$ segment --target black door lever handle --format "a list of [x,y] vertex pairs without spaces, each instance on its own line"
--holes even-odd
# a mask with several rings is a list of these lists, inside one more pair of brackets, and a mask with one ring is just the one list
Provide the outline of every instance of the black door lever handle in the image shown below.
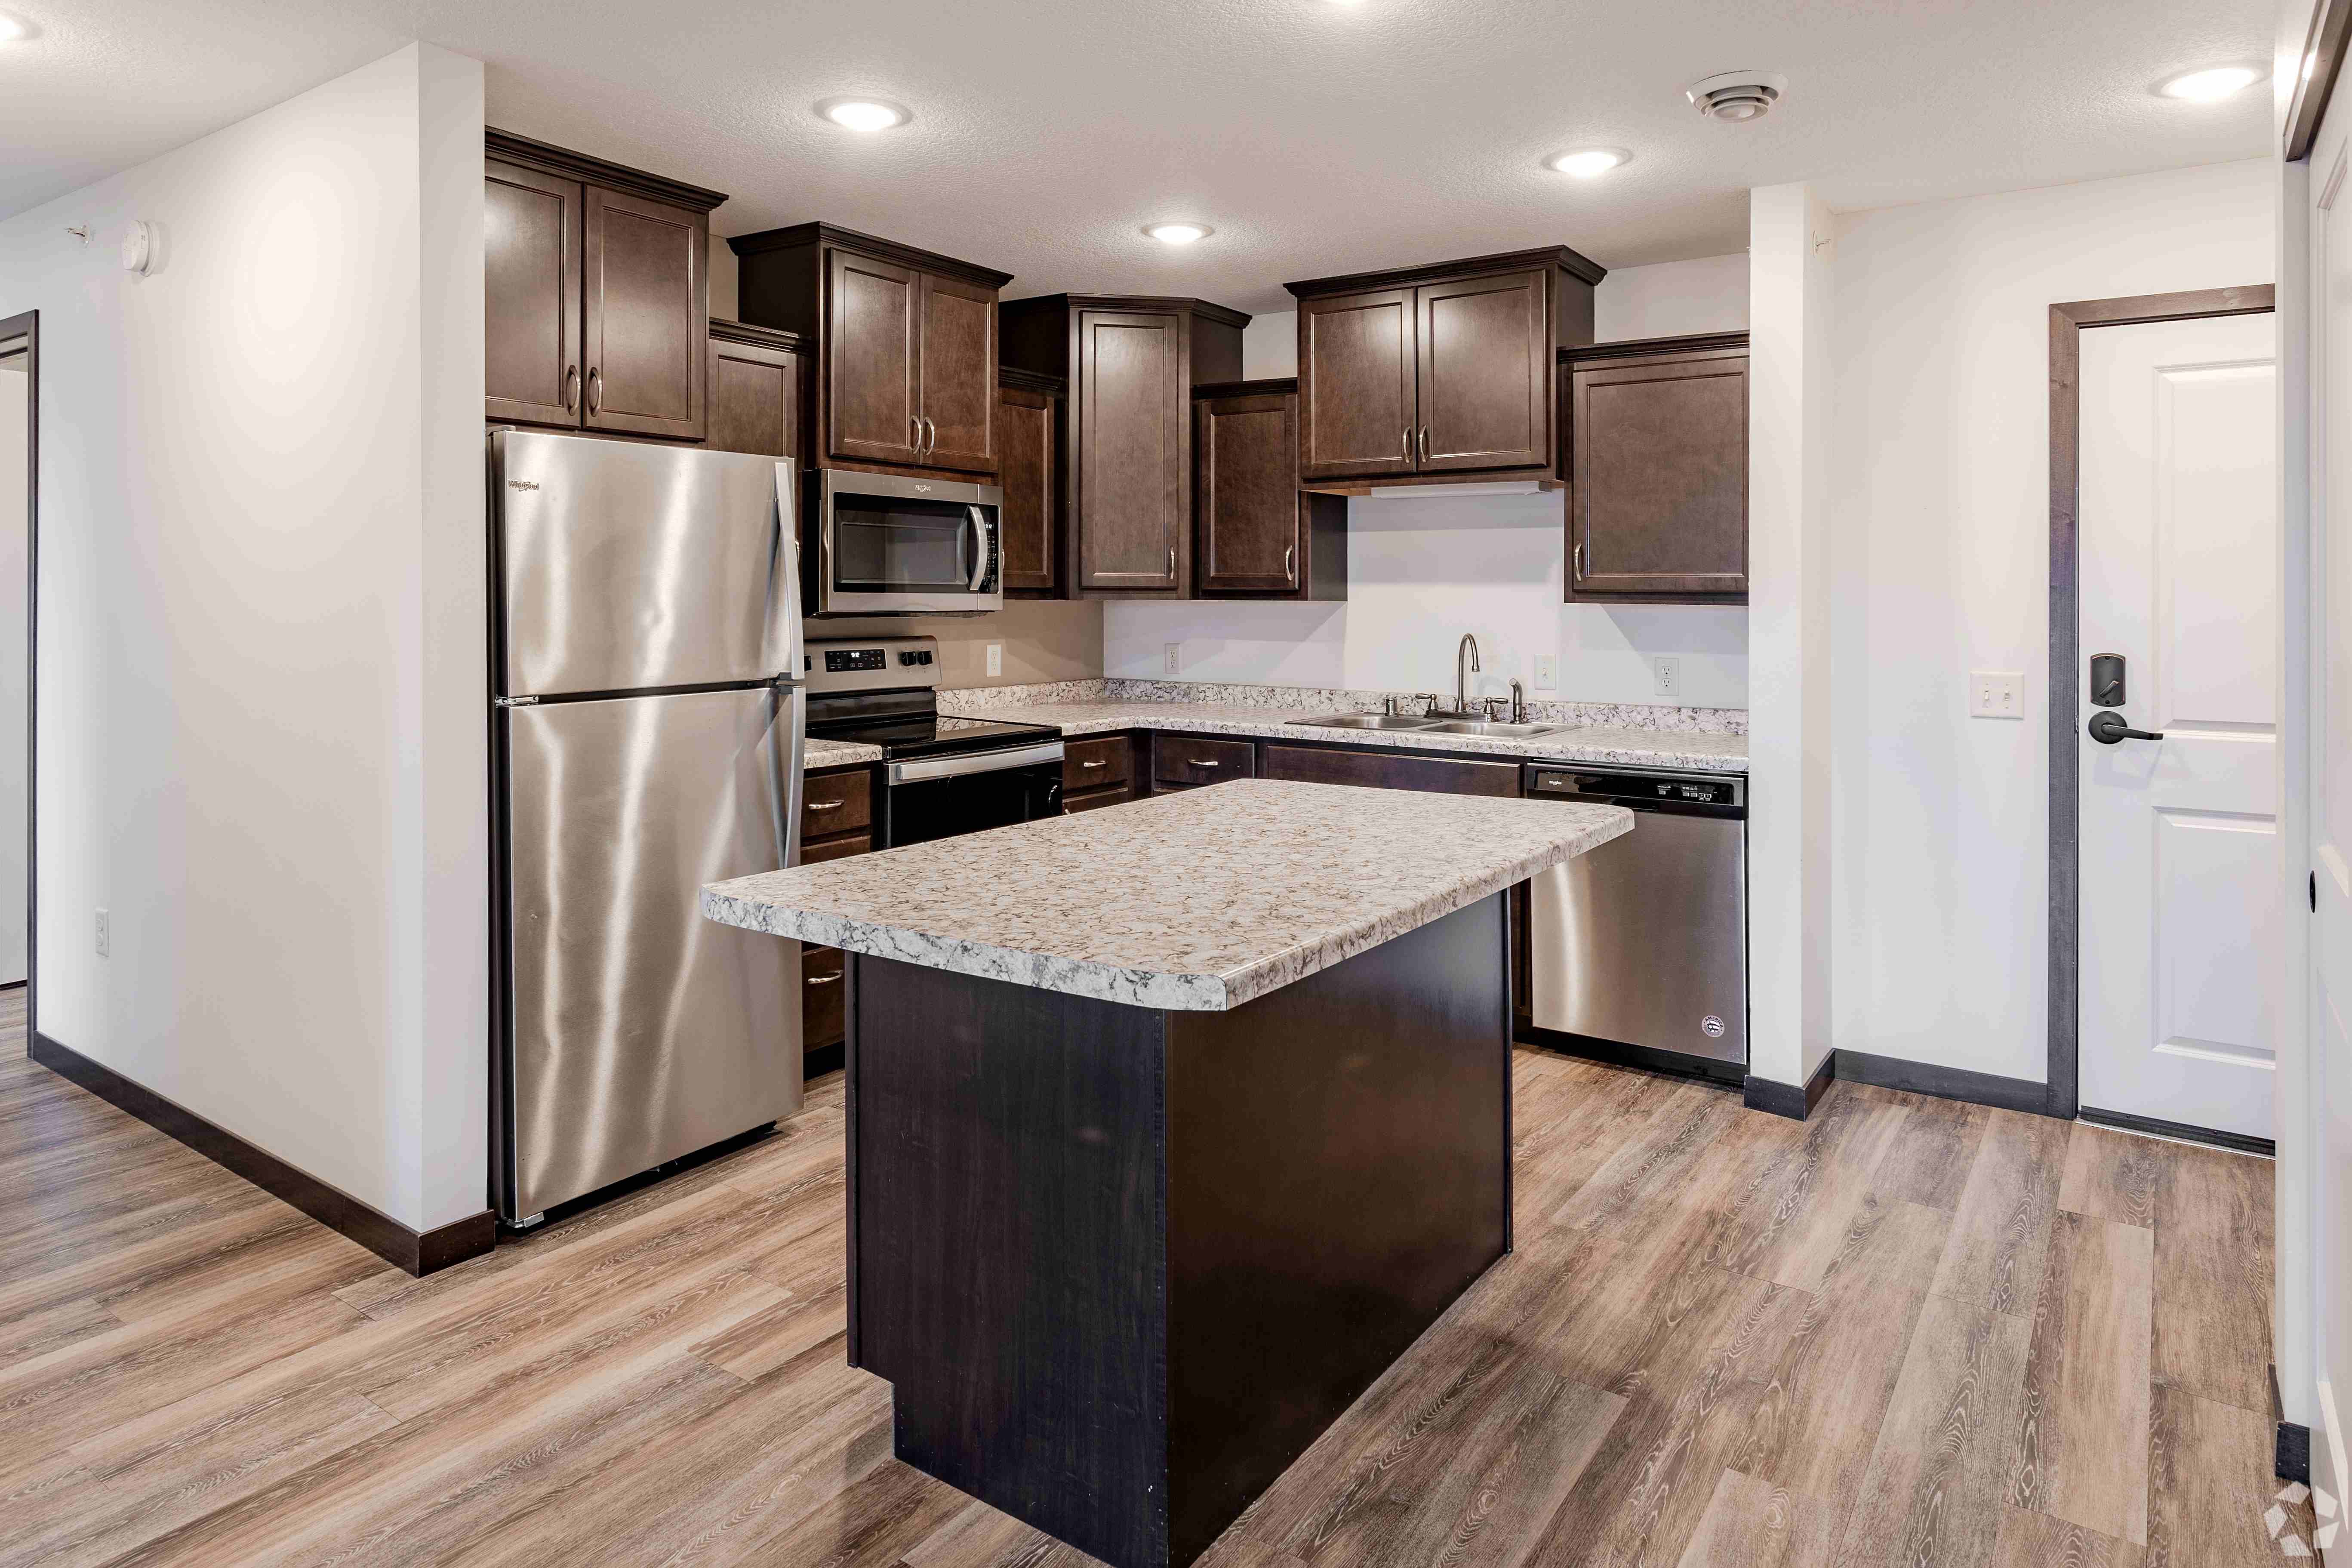
[[2158,741],[2164,738],[2162,731],[2147,731],[2129,727],[2118,714],[2111,710],[2103,710],[2092,717],[2087,727],[2092,739],[2103,744],[2114,745],[2126,739],[2150,741]]

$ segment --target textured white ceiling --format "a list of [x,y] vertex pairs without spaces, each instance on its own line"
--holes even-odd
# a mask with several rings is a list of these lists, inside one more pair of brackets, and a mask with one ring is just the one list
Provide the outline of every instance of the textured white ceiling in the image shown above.
[[[2158,98],[2153,84],[2184,68],[2266,58],[2272,27],[2268,0],[0,0],[40,36],[0,49],[0,216],[175,146],[419,37],[486,60],[492,123],[730,192],[713,221],[723,235],[821,217],[1014,272],[1012,296],[1070,289],[1195,294],[1245,310],[1286,309],[1283,280],[1541,244],[1567,243],[1612,268],[1740,249],[1748,186],[1810,178],[1836,207],[1872,206],[2260,155],[2268,148],[2268,93],[2200,107]],[[1705,121],[1680,97],[1689,79],[1736,66],[1784,71],[1790,92],[1769,120],[1745,127]],[[911,107],[910,126],[864,137],[815,119],[814,100],[868,92]],[[1547,153],[1594,143],[1631,149],[1633,161],[1601,181],[1570,181],[1540,167]],[[1142,237],[1140,225],[1171,216],[1207,221],[1217,234],[1181,251]]]

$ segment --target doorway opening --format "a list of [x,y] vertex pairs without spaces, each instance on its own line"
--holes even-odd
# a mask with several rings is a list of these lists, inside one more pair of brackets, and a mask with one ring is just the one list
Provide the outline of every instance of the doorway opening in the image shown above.
[[0,638],[0,995],[12,1002],[18,992],[28,997],[32,965],[32,695],[37,423],[37,316],[29,313],[0,320],[0,603],[23,606],[23,637]]
[[[2126,650],[2080,646],[2086,590],[2082,486],[2084,479],[2084,331],[2256,315],[2274,310],[2274,289],[2260,286],[2054,304],[2050,309],[2050,572],[2047,710],[2049,730],[2049,1007],[2046,1114],[2063,1119],[2086,1119],[2265,1153],[2273,1152],[2273,1140],[2197,1121],[2084,1103],[2084,703],[2095,704],[2102,729],[2090,731],[2102,757],[2163,743],[2130,722],[2130,712],[2154,712],[2138,693],[2156,689],[2145,681],[2136,684]],[[2104,600],[2128,603],[2137,585],[2102,574],[2088,584],[2095,616]],[[2139,778],[2153,779],[2163,772],[2148,751],[2137,751]],[[2231,826],[2232,810],[2227,805],[2203,812],[2213,827]],[[2177,967],[2156,976],[2158,984],[2190,984],[2198,977]],[[2189,1041],[2174,1052],[2188,1062],[2199,1054],[2200,1042]],[[2095,1005],[2143,1001],[2102,994]],[[2155,660],[2144,653],[2137,674],[2153,676]],[[2092,655],[2106,655],[2098,672],[2088,669]],[[2184,668],[2175,648],[2161,656]],[[2129,836],[2108,835],[2105,843],[2125,843]],[[2115,683],[2091,691],[2095,678]],[[2221,723],[2211,730],[2254,729]],[[2140,852],[2159,854],[2152,840]],[[2172,813],[2185,822],[2193,809]]]

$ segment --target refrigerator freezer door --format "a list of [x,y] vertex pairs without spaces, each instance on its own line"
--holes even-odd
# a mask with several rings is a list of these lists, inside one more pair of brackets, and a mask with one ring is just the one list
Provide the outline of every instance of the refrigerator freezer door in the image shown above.
[[698,908],[704,883],[782,867],[793,860],[804,696],[795,686],[544,704],[502,710],[509,754],[506,1108],[499,1160],[502,1214],[519,1219],[795,1111],[802,1102],[799,944],[706,921]]
[[793,544],[793,479],[791,463],[759,456],[517,430],[491,434],[490,471],[499,543],[503,637],[500,696],[596,693],[801,677],[800,581]]

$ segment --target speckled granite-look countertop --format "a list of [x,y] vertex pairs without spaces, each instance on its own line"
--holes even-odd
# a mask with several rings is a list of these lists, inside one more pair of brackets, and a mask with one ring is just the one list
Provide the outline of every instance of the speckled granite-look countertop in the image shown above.
[[1297,709],[1201,701],[1093,700],[1042,701],[1019,705],[960,703],[963,691],[940,692],[940,710],[1003,721],[1059,726],[1066,737],[1129,730],[1150,730],[1334,743],[1388,749],[1486,754],[1525,760],[1549,760],[1744,773],[1748,764],[1747,735],[1610,726],[1570,728],[1535,738],[1481,737],[1430,731],[1332,729],[1296,723],[1303,716]]
[[831,741],[811,737],[804,740],[803,769],[808,770],[872,763],[883,759],[883,751],[879,746],[859,742]]
[[1268,780],[1238,781],[1079,814],[713,884],[702,892],[702,913],[720,922],[959,973],[1148,1007],[1190,1011],[1227,1010],[1370,949],[1635,828],[1626,809],[1545,800],[1495,799]]

